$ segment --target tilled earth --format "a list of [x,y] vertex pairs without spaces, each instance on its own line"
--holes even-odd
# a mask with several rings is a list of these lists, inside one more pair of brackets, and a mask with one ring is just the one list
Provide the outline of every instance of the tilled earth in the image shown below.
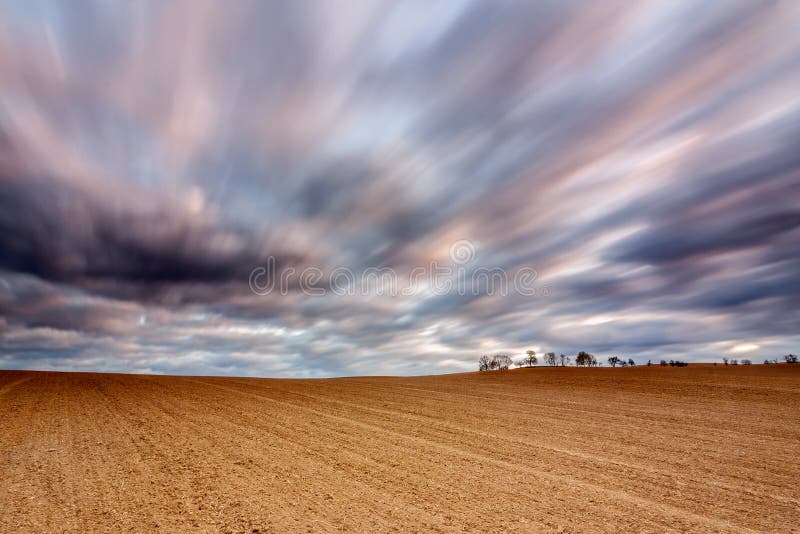
[[0,371],[0,532],[177,531],[239,532],[524,531],[790,531],[800,525],[800,463],[800,365],[729,367],[707,365],[683,368],[643,367],[620,369],[541,368],[425,377],[377,377],[305,380],[188,377]]

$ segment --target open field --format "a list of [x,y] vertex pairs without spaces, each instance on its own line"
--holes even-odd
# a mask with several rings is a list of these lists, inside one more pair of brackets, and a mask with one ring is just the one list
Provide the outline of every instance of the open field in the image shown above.
[[800,365],[742,367],[704,366],[613,369],[546,368],[413,378],[379,377],[320,380],[296,380],[49,373],[0,371],[0,532],[125,530],[265,532],[306,531],[665,531],[788,531],[800,524],[798,444],[800,440]]

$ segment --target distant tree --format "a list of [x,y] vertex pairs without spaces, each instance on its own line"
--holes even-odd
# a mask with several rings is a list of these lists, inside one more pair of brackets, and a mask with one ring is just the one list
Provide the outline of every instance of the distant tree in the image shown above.
[[749,359],[743,359],[741,363],[743,364],[741,365],[752,365],[752,361]]
[[724,365],[729,365],[729,359],[727,357],[724,357],[722,358]]
[[614,367],[621,362],[620,358],[617,357],[617,356],[613,356],[608,358],[608,363],[613,367]]
[[647,365],[647,366],[651,366],[652,365],[651,360],[648,360]]
[[545,354],[543,358],[545,363],[550,366],[556,366],[557,364],[557,360],[556,356],[554,352],[549,352]]
[[508,370],[513,362],[511,357],[507,354],[502,353],[493,356],[490,364],[490,368],[500,370]]
[[564,354],[562,354],[564,353],[560,354],[559,358],[561,366],[565,366],[569,364],[570,360],[570,358]]
[[479,359],[479,371],[486,371],[490,370],[490,366],[491,362],[490,357],[487,355],[482,355]]
[[575,358],[575,362],[577,366],[596,366],[597,362],[596,358],[591,354],[581,350]]
[[733,365],[738,365],[738,360],[736,359],[732,359],[731,361],[730,359],[730,364]]
[[789,354],[783,357],[787,364],[794,364],[798,362],[798,356],[793,354]]
[[763,363],[765,365],[770,365],[772,363],[769,359],[765,359]]
[[537,365],[538,361],[535,351],[531,350],[527,350],[529,351],[526,351],[527,357],[523,360],[528,368]]
[[629,358],[627,363],[628,363],[629,366],[635,366],[635,363],[633,359]]
[[665,366],[668,365],[666,360],[662,360],[664,359],[660,360],[660,364],[661,366]]
[[523,359],[514,362],[515,367],[520,368],[524,366],[525,366],[525,360]]

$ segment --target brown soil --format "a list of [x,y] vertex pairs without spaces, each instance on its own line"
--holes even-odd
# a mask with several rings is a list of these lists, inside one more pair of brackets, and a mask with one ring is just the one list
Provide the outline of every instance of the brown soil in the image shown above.
[[212,532],[439,531],[788,531],[800,524],[798,445],[800,434],[800,364],[745,367],[702,366],[613,369],[540,368],[498,372],[408,378],[394,377],[294,380],[52,373],[0,371],[0,531],[208,531]]

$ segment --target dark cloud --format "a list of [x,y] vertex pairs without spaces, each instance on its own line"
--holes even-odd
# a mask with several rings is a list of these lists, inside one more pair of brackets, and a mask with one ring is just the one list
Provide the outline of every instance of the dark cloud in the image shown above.
[[790,211],[761,216],[743,221],[738,220],[723,222],[712,220],[704,222],[693,221],[682,224],[645,231],[620,247],[623,251],[616,256],[617,260],[650,263],[677,262],[699,255],[709,255],[756,246],[761,247],[769,246],[771,241],[800,227],[800,211]]
[[[247,282],[249,274],[266,256],[266,251],[256,238],[245,230],[223,225],[156,198],[146,199],[148,205],[136,205],[133,197],[129,203],[119,197],[110,202],[56,181],[26,177],[19,179],[6,176],[0,182],[0,268],[38,276],[42,279],[115,295],[148,299],[182,285],[190,292],[193,285],[222,285],[237,282],[239,292],[248,291]],[[273,250],[280,268],[300,260],[297,256],[284,256]]]

